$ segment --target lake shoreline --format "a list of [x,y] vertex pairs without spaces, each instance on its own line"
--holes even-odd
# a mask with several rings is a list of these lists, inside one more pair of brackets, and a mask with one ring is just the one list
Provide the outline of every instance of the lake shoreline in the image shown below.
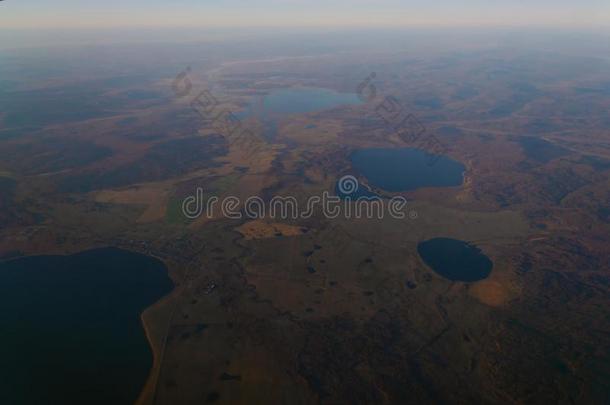
[[[4,327],[14,332],[3,337],[7,367],[15,371],[4,382],[9,400],[19,402],[51,401],[55,398],[63,398],[67,400],[89,390],[99,391],[100,395],[91,403],[132,403],[140,398],[160,368],[160,328],[155,326],[156,314],[176,289],[168,268],[160,258],[112,246],[77,251],[71,254],[45,254],[25,256],[2,261],[2,299],[8,312],[4,315]],[[56,368],[55,377],[48,380],[28,380],[27,384],[39,388],[30,392],[21,388],[34,364],[53,364],[58,355],[66,360]],[[73,377],[80,389],[68,392],[62,381]],[[29,351],[23,352],[24,348],[37,339],[52,340]],[[14,300],[15,294],[26,294],[26,300]],[[131,314],[137,311],[137,325]],[[99,378],[88,377],[92,373],[97,374]],[[11,352],[11,346],[19,350]]]

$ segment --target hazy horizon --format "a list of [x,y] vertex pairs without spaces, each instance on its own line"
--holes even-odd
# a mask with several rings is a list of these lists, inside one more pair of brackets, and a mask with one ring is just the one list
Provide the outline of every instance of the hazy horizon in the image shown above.
[[362,52],[367,50],[410,51],[417,49],[458,49],[494,47],[512,47],[560,51],[570,50],[579,53],[597,54],[601,56],[608,54],[610,41],[610,30],[589,30],[530,27],[523,28],[490,27],[480,28],[456,27],[358,28],[266,28],[262,27],[233,29],[227,28],[185,28],[133,27],[129,28],[49,29],[0,29],[0,51],[54,47],[76,46],[144,45],[159,46],[177,44],[230,43],[248,43],[256,47],[283,44],[296,52],[303,52],[305,48]]
[[282,0],[229,0],[219,3],[208,1],[182,0],[175,2],[133,0],[120,2],[116,0],[100,3],[80,2],[73,0],[32,0],[25,2],[9,0],[0,3],[0,28],[101,28],[126,27],[354,27],[465,26],[469,27],[494,26],[540,26],[589,28],[610,26],[610,3],[602,0],[587,0],[578,2],[541,0],[534,4],[524,1],[503,1],[468,0],[456,1],[442,0],[433,3],[421,0],[326,0]]

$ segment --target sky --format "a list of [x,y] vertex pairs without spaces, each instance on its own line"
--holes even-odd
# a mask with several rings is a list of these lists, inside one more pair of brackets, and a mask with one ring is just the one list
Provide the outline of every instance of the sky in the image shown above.
[[360,27],[467,26],[550,26],[596,28],[610,27],[610,0],[166,0],[107,0],[103,1],[85,0],[0,0],[0,28],[26,29],[35,28],[174,27],[261,27],[326,26],[331,27],[354,26]]

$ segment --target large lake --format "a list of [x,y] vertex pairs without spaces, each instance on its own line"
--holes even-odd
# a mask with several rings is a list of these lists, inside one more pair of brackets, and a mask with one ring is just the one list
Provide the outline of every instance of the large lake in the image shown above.
[[419,243],[417,249],[422,260],[438,274],[452,281],[472,282],[479,281],[486,278],[490,275],[493,265],[492,261],[486,256],[482,252],[478,247],[463,241],[447,238],[437,238]]
[[401,192],[410,191],[425,187],[443,187],[460,186],[463,182],[463,174],[466,169],[461,163],[445,156],[436,156],[419,149],[411,148],[369,148],[354,151],[351,155],[351,162],[354,169],[364,176],[372,186],[391,192]]
[[144,385],[152,366],[153,358],[140,318],[143,311],[172,290],[173,286],[163,262],[151,257],[114,248],[103,248],[84,252],[70,256],[42,256],[28,257],[0,263],[0,356],[2,363],[0,370],[0,404],[133,404]]

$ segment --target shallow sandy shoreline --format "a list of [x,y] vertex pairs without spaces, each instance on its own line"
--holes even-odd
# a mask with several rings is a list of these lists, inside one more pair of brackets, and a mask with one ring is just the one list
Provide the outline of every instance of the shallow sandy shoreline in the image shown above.
[[153,403],[155,390],[159,376],[163,355],[165,342],[167,337],[168,325],[171,319],[172,311],[170,305],[178,289],[174,289],[170,294],[164,297],[143,312],[140,317],[144,331],[153,355],[153,364],[148,376],[145,384],[135,404],[138,405],[149,405]]

